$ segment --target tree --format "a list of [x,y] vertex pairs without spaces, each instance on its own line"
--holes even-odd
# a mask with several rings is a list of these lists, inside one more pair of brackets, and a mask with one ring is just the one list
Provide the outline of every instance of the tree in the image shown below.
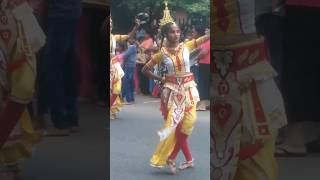
[[[111,9],[116,6],[119,7],[125,5],[132,13],[136,13],[144,11],[148,8],[148,12],[152,16],[156,13],[162,12],[163,8],[163,0],[112,0],[111,3]],[[210,0],[196,0],[198,1],[190,0],[168,0],[169,8],[171,9],[175,7],[180,7],[186,10],[188,13],[193,14],[200,15],[205,17],[209,17],[210,15]]]
[[[124,29],[128,31],[133,24],[133,18],[137,13],[142,12],[146,12],[150,15],[150,19],[158,19],[162,18],[162,14],[164,7],[164,0],[111,0],[110,3],[112,17],[116,19],[115,24],[116,22],[115,29],[120,32]],[[210,11],[210,0],[168,0],[168,5],[170,10],[174,11],[178,7],[183,9],[187,11],[190,17],[195,17],[195,19],[199,18],[199,17],[209,23]],[[194,20],[195,23],[198,20]]]

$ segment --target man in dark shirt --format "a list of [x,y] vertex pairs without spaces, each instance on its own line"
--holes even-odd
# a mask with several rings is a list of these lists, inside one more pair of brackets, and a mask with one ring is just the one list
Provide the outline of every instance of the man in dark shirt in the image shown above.
[[47,25],[47,42],[42,59],[40,63],[39,84],[39,115],[42,116],[49,110],[51,114],[51,119],[54,125],[54,128],[48,131],[48,135],[69,135],[70,131],[78,129],[78,115],[76,107],[77,88],[75,70],[76,70],[75,57],[75,44],[76,26],[81,14],[81,0],[48,0],[47,3],[48,12]]

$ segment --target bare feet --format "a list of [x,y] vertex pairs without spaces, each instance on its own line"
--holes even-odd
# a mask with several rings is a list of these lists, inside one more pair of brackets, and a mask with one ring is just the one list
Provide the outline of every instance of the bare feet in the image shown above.
[[181,164],[179,167],[180,170],[185,170],[185,169],[194,167],[194,160],[190,160],[192,161],[187,161]]
[[115,114],[110,114],[110,120],[115,120],[117,118]]
[[195,110],[200,111],[206,111],[206,105],[205,101],[200,101],[198,104],[197,109]]
[[275,155],[277,157],[303,157],[307,155],[306,147],[304,146],[293,146],[289,144],[285,143],[276,146],[276,150]]
[[170,173],[175,174],[176,172],[176,165],[174,161],[170,159],[167,159],[167,165],[169,169]]
[[304,139],[304,132],[303,123],[292,123],[287,126],[282,140],[282,143],[277,145],[276,148],[275,156],[278,157],[301,157],[306,156],[307,152]]

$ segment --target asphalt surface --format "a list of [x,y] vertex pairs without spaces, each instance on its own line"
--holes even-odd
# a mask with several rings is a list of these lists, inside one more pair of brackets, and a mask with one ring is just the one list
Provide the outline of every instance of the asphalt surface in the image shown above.
[[36,145],[34,152],[31,158],[29,158],[22,162],[21,166],[22,170],[19,180],[107,180],[109,176],[108,174],[109,166],[109,132],[106,128],[107,126],[108,118],[106,114],[106,110],[96,105],[88,104],[79,104],[80,121],[80,133],[65,137],[47,137],[43,139],[41,143]]
[[[210,149],[209,142],[210,138],[209,134],[210,130],[209,122],[210,120],[209,111],[197,113],[197,121],[193,133],[189,139],[190,149],[196,164],[194,168],[179,172],[174,176],[168,173],[167,169],[156,169],[149,166],[149,161],[159,141],[158,137],[156,133],[162,126],[163,120],[159,108],[159,99],[150,97],[139,96],[134,105],[126,105],[120,113],[118,119],[111,122],[111,138],[110,142],[111,150],[111,173],[110,180],[160,180],[164,179],[168,180],[172,179],[179,180],[202,180],[209,179],[210,160],[208,154]],[[178,164],[184,161],[184,158],[181,151],[176,161]]]
[[[209,112],[198,112],[198,119],[194,131],[189,140],[192,153],[195,159],[196,164],[195,168],[184,171],[172,176],[165,170],[154,169],[149,166],[149,159],[155,149],[158,142],[158,138],[155,132],[162,126],[162,120],[159,108],[159,99],[137,95],[136,104],[124,107],[119,114],[119,119],[110,122],[111,138],[107,126],[108,119],[105,109],[92,104],[80,104],[79,107],[81,132],[67,137],[52,137],[43,139],[43,141],[35,147],[35,151],[31,158],[24,160],[21,164],[22,171],[18,180],[163,180],[161,179],[170,180],[205,180],[209,179]],[[320,154],[312,154],[302,158],[279,158],[280,176],[279,180],[320,180]],[[307,131],[309,138],[313,136],[312,131],[320,131],[314,126],[309,126],[310,131]],[[181,152],[177,159],[178,163],[184,160]],[[109,177],[109,167],[111,172]]]

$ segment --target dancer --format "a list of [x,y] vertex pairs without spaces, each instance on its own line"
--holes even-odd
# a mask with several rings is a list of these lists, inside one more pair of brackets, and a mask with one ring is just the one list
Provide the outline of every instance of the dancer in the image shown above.
[[32,144],[36,141],[36,137],[32,127],[31,120],[27,108],[27,104],[29,104],[34,94],[34,88],[36,76],[36,62],[35,53],[45,44],[45,37],[34,16],[33,11],[26,1],[12,0],[0,0],[0,10],[1,14],[0,27],[0,164],[1,166],[0,179],[13,179],[17,172],[17,164],[19,159],[30,156]]
[[124,71],[123,71],[119,62],[119,57],[115,56],[116,44],[117,42],[126,40],[133,36],[137,30],[140,24],[138,19],[137,18],[135,22],[136,24],[131,32],[127,35],[113,35],[112,32],[112,26],[113,26],[112,22],[112,18],[110,16],[110,119],[116,119],[116,113],[119,112],[121,107],[122,107],[122,103],[120,98],[121,90],[121,84],[122,84],[121,80],[124,75]]
[[[161,94],[161,109],[164,119],[164,124],[162,129],[157,133],[160,137],[160,141],[150,161],[152,167],[163,167],[167,165],[171,173],[175,173],[176,169],[175,160],[180,150],[182,150],[187,160],[178,168],[182,170],[194,166],[194,160],[190,152],[187,138],[191,135],[196,118],[196,105],[199,100],[199,96],[193,74],[190,71],[189,52],[209,38],[209,35],[204,36],[196,40],[183,43],[180,43],[180,28],[176,25],[171,16],[166,3],[165,4],[164,17],[160,22],[162,39],[160,46],[160,50],[142,69],[143,73],[150,78],[155,79],[162,82],[163,86]],[[167,71],[164,77],[159,76],[151,72],[152,68],[161,62],[166,67]],[[166,43],[162,42],[166,39]]]

